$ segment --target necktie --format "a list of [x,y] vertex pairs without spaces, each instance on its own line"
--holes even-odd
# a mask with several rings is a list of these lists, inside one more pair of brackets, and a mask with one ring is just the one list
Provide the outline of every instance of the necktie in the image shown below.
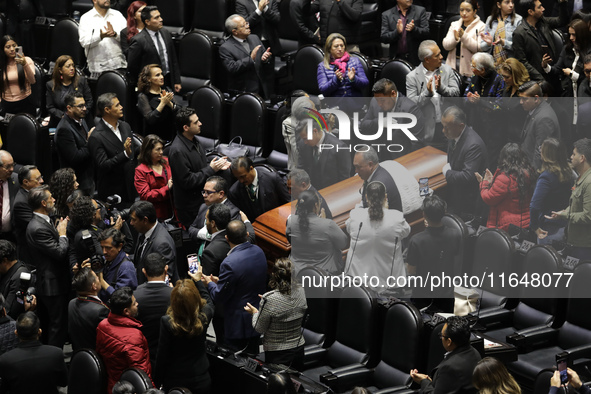
[[452,152],[452,154],[455,149],[456,144],[456,140],[455,139],[450,141],[450,152]]
[[164,51],[163,46],[161,40],[161,35],[159,31],[156,32],[156,37],[157,47],[159,55],[162,64],[162,74],[164,75],[168,74],[167,60],[164,54]]
[[249,55],[250,55],[250,47],[247,41],[245,40],[241,42],[241,44]]
[[315,162],[318,162],[320,155],[320,154],[318,146],[314,146],[313,149],[313,157]]
[[247,189],[248,191],[249,196],[252,201],[256,201],[256,193],[255,186],[252,184],[250,184]]
[[143,251],[145,244],[146,239],[145,235],[141,234],[138,240],[138,242],[139,246],[137,250],[136,255],[134,259],[136,263],[136,264],[140,262]]

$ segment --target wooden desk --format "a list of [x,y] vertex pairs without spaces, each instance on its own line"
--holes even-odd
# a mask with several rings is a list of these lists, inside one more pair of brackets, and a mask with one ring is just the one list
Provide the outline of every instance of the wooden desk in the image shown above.
[[[286,238],[285,234],[287,217],[292,213],[292,204],[285,204],[258,217],[254,224],[258,245],[262,248],[270,259],[288,256],[290,252],[291,247]],[[432,147],[424,147],[396,160],[406,167],[417,180],[424,177],[429,178],[429,186],[441,196],[446,182],[441,170],[447,161],[446,153]],[[320,190],[320,194],[325,198],[333,215],[333,219],[342,229],[349,217],[349,213],[361,199],[359,191],[364,182],[356,175],[350,178],[328,187]],[[424,228],[422,213],[419,209],[406,216],[407,221],[411,225],[412,233],[419,232]]]

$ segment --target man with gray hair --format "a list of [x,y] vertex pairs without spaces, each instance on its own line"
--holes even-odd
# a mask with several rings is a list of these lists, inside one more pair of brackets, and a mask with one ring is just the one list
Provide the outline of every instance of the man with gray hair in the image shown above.
[[442,63],[443,56],[441,55],[441,51],[436,42],[431,40],[425,40],[419,45],[418,54],[421,64],[406,76],[406,85],[407,97],[415,102],[420,108],[423,113],[425,120],[425,141],[428,142],[438,138],[439,132],[442,128],[441,123],[441,116],[445,97],[460,97],[460,81],[455,75],[453,69],[449,66]]
[[273,77],[273,69],[272,54],[269,47],[265,49],[259,37],[251,33],[249,24],[242,16],[235,14],[230,16],[226,19],[225,26],[227,31],[231,36],[220,46],[219,53],[223,65],[228,73],[228,85],[231,89],[250,92],[257,93],[266,98],[270,97],[272,85],[268,83]]
[[394,209],[403,212],[402,202],[400,194],[395,182],[389,172],[379,165],[378,153],[371,146],[367,152],[356,152],[353,163],[355,170],[359,176],[364,182],[361,191],[363,208],[367,208],[368,204],[365,193],[365,189],[370,182],[377,181],[383,183],[386,189],[388,204],[388,209]]
[[288,192],[291,194],[292,200],[298,199],[300,194],[304,191],[309,190],[317,194],[319,197],[321,205],[321,210],[324,210],[324,217],[327,218],[332,219],[332,213],[330,210],[326,201],[313,185],[311,184],[309,175],[305,170],[299,169],[294,169],[288,173],[286,179]]

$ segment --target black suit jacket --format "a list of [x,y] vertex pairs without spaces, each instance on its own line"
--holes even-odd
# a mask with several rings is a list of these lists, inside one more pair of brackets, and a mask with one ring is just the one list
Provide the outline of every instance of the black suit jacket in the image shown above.
[[157,222],[154,231],[146,243],[140,256],[138,253],[142,243],[138,240],[135,251],[134,258],[134,265],[136,266],[138,281],[138,285],[146,282],[147,280],[141,269],[145,266],[145,258],[151,253],[158,253],[164,257],[168,266],[168,272],[173,284],[179,279],[179,277],[176,266],[176,250],[174,242],[172,238],[166,229],[161,223]]
[[36,276],[36,292],[37,296],[52,296],[69,294],[70,286],[70,277],[69,266],[67,257],[68,249],[68,239],[65,237],[60,237],[54,226],[39,216],[34,214],[27,227],[26,234],[27,243],[30,250],[31,261],[31,265],[37,269]]
[[[251,50],[247,52],[240,42],[232,36],[227,39],[221,46],[219,50],[219,54],[223,65],[228,72],[229,79],[228,84],[233,90],[251,92],[260,94],[267,99],[270,94],[270,86],[267,81],[273,74],[273,65],[272,61],[262,62],[262,55],[266,50],[259,37],[254,34],[250,34],[246,40]],[[257,53],[255,61],[249,55],[257,45],[261,45]]]
[[[386,188],[387,195],[388,201],[388,209],[394,209],[403,212],[402,205],[401,197],[399,191],[395,182],[390,173],[382,167],[378,165],[378,166],[370,180],[370,182],[378,181],[384,184]],[[363,207],[367,209],[368,205],[367,200],[363,189],[362,194]]]
[[[205,217],[206,213],[209,208],[204,202],[199,209],[198,213],[195,219],[191,225],[188,230],[191,238],[198,241],[198,237],[197,237],[199,230],[205,226]],[[231,220],[240,220],[240,211],[227,197],[223,204],[227,206],[230,210]]]
[[170,146],[169,153],[169,161],[171,168],[173,178],[175,182],[173,188],[173,196],[179,219],[187,229],[194,220],[198,213],[201,205],[204,201],[201,192],[206,181],[209,177],[215,174],[207,159],[203,148],[196,138],[193,139],[194,143],[181,135],[177,135]]
[[312,44],[321,45],[320,37],[314,34],[318,27],[318,22],[311,12],[310,0],[291,0],[289,6],[290,16],[295,26],[297,26],[299,38],[298,43],[300,47],[307,44]]
[[24,272],[29,273],[30,271],[25,265],[23,261],[17,261],[7,272],[0,277],[0,291],[4,297],[5,301],[4,305],[9,316],[16,320],[20,314],[25,312],[24,305],[18,302],[16,298],[16,293],[20,288],[20,275]]
[[381,26],[381,42],[390,44],[389,53],[390,58],[402,57],[407,60],[415,67],[419,65],[420,61],[418,57],[418,50],[419,44],[429,36],[429,23],[426,14],[425,8],[417,5],[411,5],[407,12],[407,24],[414,20],[415,28],[410,32],[406,32],[406,46],[407,52],[403,54],[398,53],[398,43],[402,36],[397,30],[397,23],[400,18],[400,15],[396,6],[382,13]]
[[9,195],[10,209],[11,207],[11,210],[14,205],[15,198],[20,188],[20,185],[18,179],[18,174],[13,172],[7,181],[6,181],[8,185]]
[[[137,195],[137,192],[134,186],[134,178],[136,163],[136,158],[139,151],[139,146],[133,142],[131,126],[122,120],[117,123],[123,140],[119,140],[102,119],[98,123],[94,131],[88,141],[88,145],[92,155],[97,173],[97,185],[98,195],[101,200],[105,200],[107,196],[117,194],[121,196],[123,202],[132,203]],[[128,138],[132,138],[132,157],[128,158],[125,154],[124,146],[124,142]]]
[[304,140],[300,140],[298,143],[299,158],[298,167],[303,169],[309,174],[312,185],[317,189],[322,189],[350,177],[352,165],[350,152],[345,149],[341,149],[337,151],[337,146],[341,148],[346,148],[345,144],[332,134],[325,132],[322,145],[331,145],[332,148],[322,149],[319,153],[319,158],[316,163],[314,156],[313,147],[304,144]]
[[450,352],[447,356],[431,373],[432,381],[428,379],[424,379],[421,383],[420,394],[428,394],[433,392],[455,394],[461,394],[476,393],[477,391],[472,384],[472,375],[476,364],[480,361],[481,357],[477,350],[468,344],[457,348]]
[[84,348],[96,349],[96,329],[101,321],[108,317],[110,311],[108,307],[99,300],[91,297],[78,296],[69,302],[68,311],[68,331],[72,346],[74,351]]
[[453,150],[451,148],[451,143],[448,147],[448,162],[452,168],[445,175],[448,186],[448,212],[457,214],[466,213],[474,214],[476,211],[477,203],[480,199],[479,186],[474,174],[477,172],[483,174],[488,164],[487,151],[483,141],[477,133],[470,127],[466,127],[458,142]]
[[70,167],[74,169],[80,189],[85,190],[88,195],[92,195],[94,190],[94,175],[91,152],[88,146],[88,141],[87,136],[89,129],[84,119],[81,120],[81,125],[79,125],[71,118],[66,114],[61,120],[57,126],[55,137],[55,141],[61,168]]
[[[213,238],[206,246],[203,251],[200,261],[203,268],[203,273],[206,275],[210,275],[219,276],[219,271],[222,261],[226,258],[229,251],[230,251],[230,247],[225,237],[226,235],[226,230],[225,229],[216,234]],[[249,235],[247,240],[254,245],[256,241],[254,228],[250,222],[245,222],[246,228]]]
[[68,382],[68,372],[64,360],[62,350],[54,346],[47,345],[43,345],[38,341],[27,341],[18,343],[16,348],[0,356],[0,375],[1,381],[0,392],[9,392],[12,394],[26,394],[35,393],[58,394],[57,386],[66,386]]
[[252,0],[236,0],[236,13],[244,18],[250,26],[251,32],[259,37],[263,37],[269,41],[272,53],[276,55],[280,55],[282,50],[277,31],[277,26],[280,22],[279,2],[276,0],[270,0],[267,10],[260,15],[256,11],[257,7]]
[[291,199],[285,184],[281,179],[276,172],[269,172],[261,170],[257,170],[259,180],[258,187],[259,185],[258,196],[255,202],[251,200],[245,187],[237,181],[231,187],[229,193],[229,198],[239,209],[245,213],[249,220],[254,222],[258,216],[281,205],[288,203]]
[[321,209],[323,208],[325,211],[325,216],[328,220],[333,218],[332,213],[325,199],[324,198],[317,190],[313,185],[310,185],[309,190],[313,192],[317,193],[320,198],[321,202]]
[[28,264],[31,263],[28,249],[26,241],[26,228],[33,216],[33,212],[28,203],[28,191],[21,187],[18,191],[14,200],[14,204],[11,211],[11,218],[14,232],[17,243],[17,253],[19,258]]
[[170,299],[172,288],[163,283],[158,283],[148,282],[141,285],[134,291],[134,295],[139,305],[138,308],[139,312],[137,319],[141,321],[143,325],[141,329],[148,342],[150,357],[153,367],[155,363],[158,347],[158,343],[160,331],[160,321],[162,316],[166,315],[167,308],[170,304]]
[[[130,41],[127,58],[128,64],[128,70],[130,74],[132,84],[135,85],[137,82],[139,74],[144,66],[151,64],[160,64],[161,60],[154,42],[147,29],[143,29],[140,33],[136,34]],[[171,35],[166,29],[162,28],[160,32],[166,47],[168,58],[168,62],[171,82],[175,84],[180,84],[181,82],[179,65]]]

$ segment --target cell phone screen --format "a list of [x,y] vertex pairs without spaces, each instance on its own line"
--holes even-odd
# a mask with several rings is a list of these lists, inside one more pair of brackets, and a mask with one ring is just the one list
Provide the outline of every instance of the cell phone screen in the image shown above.
[[420,196],[427,196],[429,193],[429,189],[428,178],[420,178],[419,181],[419,188]]
[[563,360],[557,360],[557,366],[560,374],[561,382],[562,384],[566,384],[568,382],[567,367],[567,360],[565,359]]
[[195,273],[198,271],[199,267],[199,258],[197,254],[189,254],[191,255],[187,255],[189,270],[191,273]]

